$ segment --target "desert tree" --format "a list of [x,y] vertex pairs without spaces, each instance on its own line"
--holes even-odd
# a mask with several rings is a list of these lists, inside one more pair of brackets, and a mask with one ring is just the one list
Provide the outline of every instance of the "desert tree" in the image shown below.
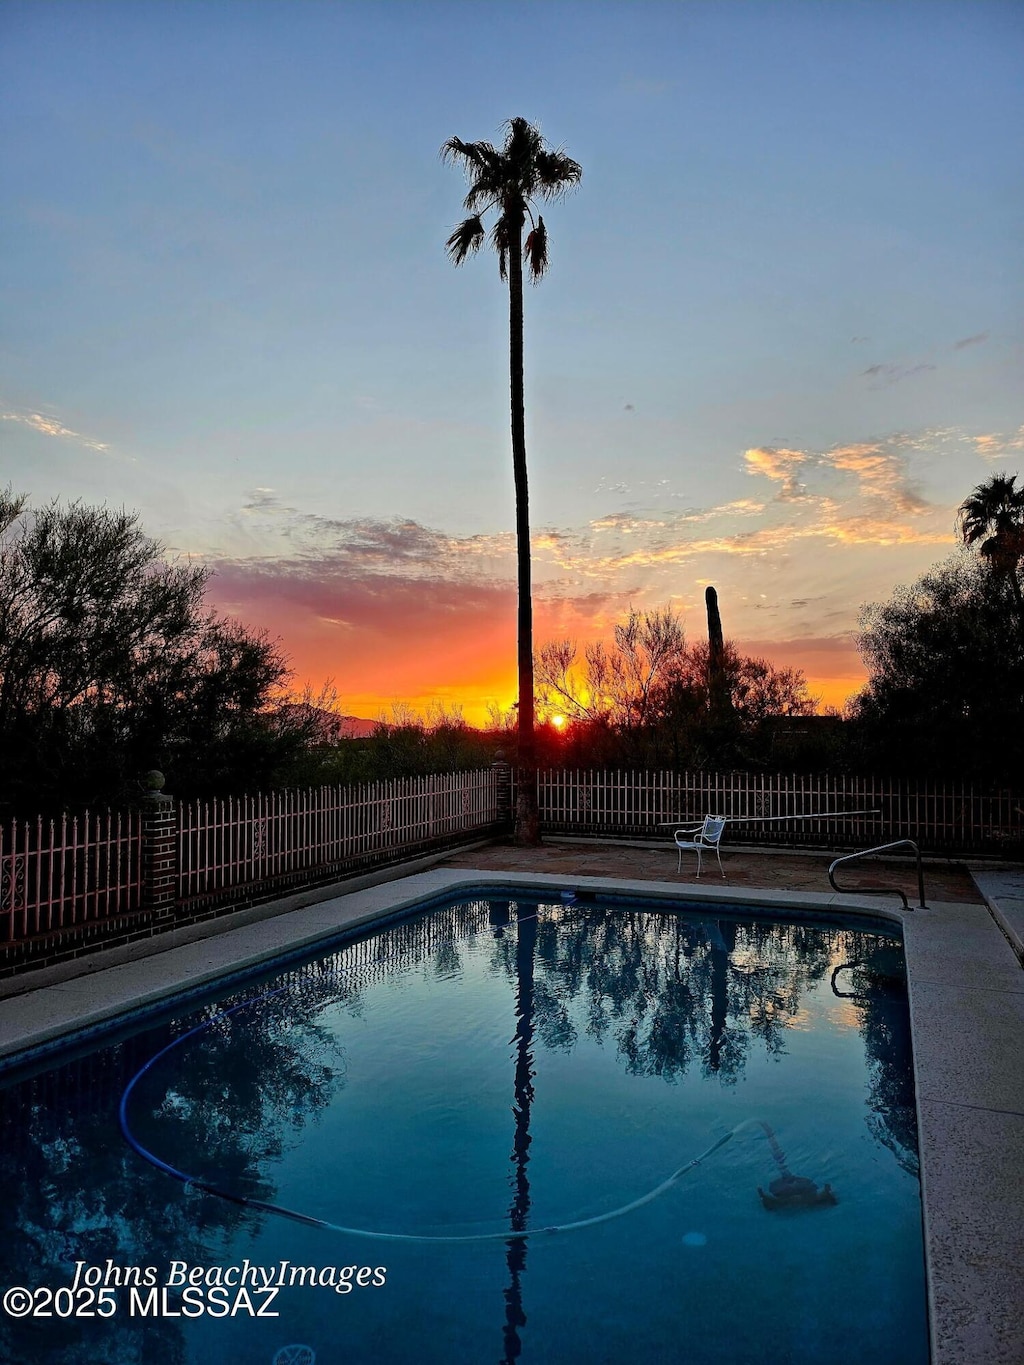
[[998,571],[990,559],[961,550],[910,584],[897,587],[887,602],[871,604],[862,608],[858,646],[869,676],[867,685],[847,709],[866,759],[893,770],[938,777],[965,776],[982,780],[1015,780],[1024,762],[1024,733],[1018,719],[1024,712],[1024,644],[1018,631],[1006,627],[1014,608],[1006,574]]
[[621,731],[634,731],[648,725],[656,714],[668,687],[686,677],[687,657],[684,631],[679,617],[668,608],[646,611],[630,610],[626,621],[615,624],[610,647],[600,640],[586,646],[581,660],[575,640],[550,641],[541,648],[538,661],[539,698],[547,711],[558,710],[574,721],[602,724]]
[[589,643],[581,653],[572,639],[547,642],[538,657],[538,699],[545,713],[559,712],[574,723],[574,733],[594,754],[646,764],[747,760],[761,746],[774,720],[812,715],[816,705],[799,670],[778,668],[765,659],[746,656],[724,638],[687,645],[681,620],[671,607],[646,611],[631,609],[625,621],[615,624],[612,641]]
[[140,774],[156,766],[166,774],[170,790],[181,796],[250,788],[274,780],[278,766],[305,737],[302,722],[280,704],[289,670],[277,642],[230,619],[218,618],[203,601],[209,570],[199,564],[169,563],[130,511],[52,502],[35,511],[9,491],[0,493],[0,744],[6,760],[0,769],[0,804],[17,813],[70,805],[120,802],[138,794]]

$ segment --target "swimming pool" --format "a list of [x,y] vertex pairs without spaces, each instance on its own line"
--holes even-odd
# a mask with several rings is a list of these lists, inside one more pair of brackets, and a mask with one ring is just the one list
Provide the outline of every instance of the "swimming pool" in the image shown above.
[[[9,1084],[4,1092],[2,1160],[14,1195],[1,1212],[0,1277],[5,1285],[63,1285],[114,1280],[111,1317],[4,1320],[0,1351],[13,1361],[204,1361],[227,1352],[238,1362],[270,1362],[283,1347],[302,1344],[321,1362],[436,1360],[779,1362],[926,1362],[928,1355],[913,1091],[901,944],[884,925],[861,920],[755,918],[747,908],[678,908],[603,897],[588,903],[481,889],[261,978]],[[821,1202],[791,1207],[785,1175],[807,1180]],[[157,1285],[124,1283],[129,1268],[154,1269]],[[135,1150],[121,1140],[116,1113],[127,1088],[123,1117]]]

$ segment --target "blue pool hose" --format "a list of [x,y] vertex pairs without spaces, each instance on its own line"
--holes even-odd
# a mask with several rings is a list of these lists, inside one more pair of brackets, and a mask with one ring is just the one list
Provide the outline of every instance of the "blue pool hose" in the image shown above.
[[385,1232],[344,1226],[265,1201],[231,1193],[196,1176],[190,1175],[167,1163],[140,1143],[132,1131],[128,1119],[128,1105],[136,1085],[159,1061],[177,1047],[243,1008],[272,998],[291,988],[285,985],[263,995],[246,1000],[209,1018],[166,1045],[139,1069],[126,1086],[120,1101],[118,1115],[120,1129],[126,1141],[135,1152],[154,1167],[186,1185],[247,1208],[278,1215],[299,1223],[351,1236],[396,1242],[421,1243],[467,1243],[521,1240],[540,1235],[581,1230],[619,1218],[657,1199],[731,1139],[749,1120],[722,1136],[698,1156],[681,1166],[657,1186],[642,1196],[609,1212],[578,1221],[525,1230],[463,1235],[427,1235]]

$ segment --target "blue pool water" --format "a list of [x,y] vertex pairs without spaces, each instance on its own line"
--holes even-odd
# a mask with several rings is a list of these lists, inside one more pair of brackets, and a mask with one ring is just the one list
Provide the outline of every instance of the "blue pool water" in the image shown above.
[[[34,1365],[318,1362],[686,1362],[690,1365],[924,1364],[928,1358],[916,1137],[902,945],[878,923],[751,918],[748,910],[684,910],[626,902],[552,903],[492,892],[434,908],[162,1018],[9,1077],[0,1097],[0,1152],[6,1197],[0,1204],[0,1286],[79,1286],[53,1307],[81,1307],[92,1282],[112,1316],[0,1318],[0,1359]],[[787,1172],[835,1193],[836,1203],[766,1208]]]

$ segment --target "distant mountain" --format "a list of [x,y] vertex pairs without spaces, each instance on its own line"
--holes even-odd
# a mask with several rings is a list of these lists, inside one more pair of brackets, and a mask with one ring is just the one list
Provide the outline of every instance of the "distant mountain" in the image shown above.
[[304,703],[289,703],[283,709],[288,713],[304,721],[309,720],[313,722],[315,741],[322,744],[334,743],[341,739],[363,738],[371,735],[378,722],[348,715],[343,715]]
[[353,716],[342,716],[338,718],[341,723],[339,738],[361,738],[369,736],[377,726],[378,722],[374,720],[368,720]]

